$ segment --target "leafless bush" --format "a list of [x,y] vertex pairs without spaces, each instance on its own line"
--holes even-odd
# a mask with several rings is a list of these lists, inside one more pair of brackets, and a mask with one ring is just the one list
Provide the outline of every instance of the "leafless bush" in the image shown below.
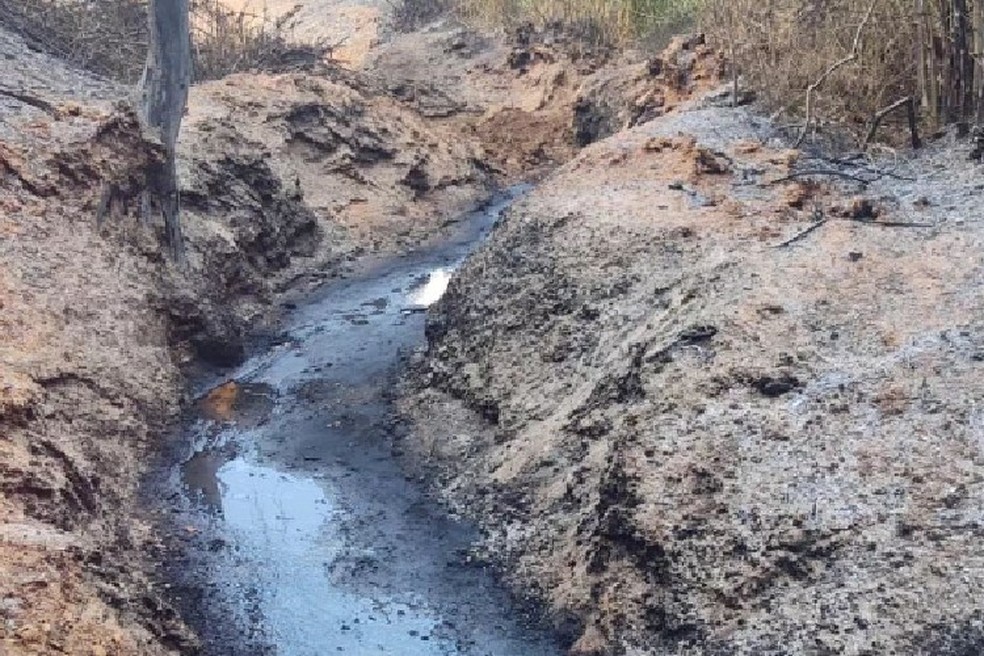
[[145,3],[135,0],[103,0],[92,2],[81,0],[0,0],[0,23],[24,36],[37,47],[101,75],[130,82],[139,77],[147,46],[147,20]]
[[[97,74],[129,83],[135,82],[141,74],[147,46],[146,0],[0,0],[0,24],[23,35],[38,47]],[[228,9],[216,0],[192,0],[192,14],[195,81],[219,78],[232,73],[253,70],[280,72],[310,68],[319,64],[330,56],[330,45],[322,42],[301,42],[293,37],[293,16],[289,14],[274,21],[266,15]]]
[[447,14],[451,6],[450,0],[389,0],[392,10],[391,19],[394,28],[399,31],[409,32],[419,28]]
[[466,21],[485,26],[511,28],[530,24],[538,28],[549,26],[585,40],[614,44],[631,42],[638,44],[641,40],[666,31],[668,25],[681,25],[689,20],[702,0],[439,0],[433,3],[426,0],[395,0],[398,11],[408,15],[423,15],[434,6],[451,10]]
[[[984,73],[979,55],[984,44],[984,0],[825,0],[705,0],[701,19],[713,43],[728,55],[738,73],[774,108],[796,124],[822,128],[824,124],[854,134],[861,143],[881,110],[898,105],[904,98],[912,98],[920,109],[923,120],[933,126],[946,122],[979,119],[984,106]],[[907,116],[902,112],[890,118],[903,125]]]
[[258,14],[245,11],[230,11],[217,0],[192,0],[195,80],[217,79],[233,73],[246,71],[285,72],[311,69],[331,57],[332,45],[325,41],[300,41],[293,36],[295,10],[274,20],[263,11]]

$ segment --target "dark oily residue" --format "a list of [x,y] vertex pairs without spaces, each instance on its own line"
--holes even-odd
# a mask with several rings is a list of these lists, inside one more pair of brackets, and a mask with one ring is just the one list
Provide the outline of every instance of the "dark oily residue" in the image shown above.
[[441,296],[453,271],[513,198],[509,196],[462,222],[456,237],[433,249],[375,267],[358,278],[333,285],[294,312],[287,340],[247,361],[232,377],[241,388],[230,416],[221,421],[202,418],[190,430],[196,449],[174,476],[210,537],[191,561],[204,573],[203,615],[224,614],[249,640],[238,646],[220,631],[204,631],[207,653],[258,653],[258,643],[283,656],[318,656],[334,654],[549,656],[562,653],[554,642],[530,623],[485,567],[473,561],[468,552],[476,537],[471,528],[446,518],[402,473],[386,441],[391,413],[385,394],[401,354],[423,341],[424,308]]

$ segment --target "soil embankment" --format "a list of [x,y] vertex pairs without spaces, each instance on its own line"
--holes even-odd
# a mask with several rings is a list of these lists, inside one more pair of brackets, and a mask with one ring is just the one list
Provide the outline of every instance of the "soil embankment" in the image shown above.
[[[0,31],[1,56],[15,65],[0,94],[0,290],[2,345],[0,352],[0,643],[5,653],[151,654],[193,650],[197,641],[169,604],[167,591],[152,579],[163,547],[152,518],[138,509],[137,490],[185,393],[181,367],[198,363],[227,365],[243,357],[246,339],[275,317],[285,293],[301,293],[323,279],[342,274],[362,255],[406,251],[489,193],[492,175],[478,163],[476,149],[348,74],[326,72],[325,76],[242,76],[195,88],[181,144],[180,173],[190,265],[180,271],[160,259],[155,231],[136,220],[134,193],[149,162],[160,156],[155,146],[143,140],[133,115],[116,104],[127,90],[88,76],[30,49],[20,38]],[[114,185],[116,199],[100,229],[94,219],[105,186]]]
[[869,185],[865,201],[848,188],[783,179],[794,171],[818,167],[802,153],[785,150],[766,121],[744,111],[699,104],[589,146],[513,208],[482,250],[468,261],[428,320],[429,347],[412,376],[402,407],[416,425],[404,444],[450,505],[482,522],[489,552],[499,555],[516,587],[538,591],[579,654],[652,653],[687,654],[967,654],[984,647],[980,610],[984,574],[981,415],[982,221],[975,199],[979,173],[948,145],[932,148]]

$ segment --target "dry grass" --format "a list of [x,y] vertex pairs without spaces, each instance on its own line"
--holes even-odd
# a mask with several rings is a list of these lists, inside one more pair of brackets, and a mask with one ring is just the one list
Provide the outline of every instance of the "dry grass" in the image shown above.
[[[712,44],[721,48],[733,63],[734,71],[773,108],[782,112],[789,122],[803,124],[808,87],[814,86],[809,117],[814,129],[849,133],[862,143],[875,113],[909,96],[917,103],[922,121],[932,127],[951,121],[971,120],[984,107],[976,106],[984,84],[984,70],[974,58],[984,40],[984,1],[980,0],[783,0],[704,0],[700,18]],[[897,112],[886,122],[900,127],[905,124],[906,112]]]
[[418,29],[448,13],[452,6],[452,0],[388,0],[392,13],[392,24],[399,31],[409,32]]
[[257,14],[244,11],[230,11],[218,0],[192,0],[193,26],[193,40],[196,80],[217,79],[236,72],[249,71],[281,72],[307,69],[330,58],[332,45],[324,41],[302,42],[293,35],[294,19],[297,9],[272,21],[263,9]]
[[[0,0],[0,24],[25,36],[38,47],[100,75],[129,83],[136,82],[142,71],[147,44],[146,0]],[[331,53],[328,44],[317,42],[302,43],[292,36],[291,15],[272,21],[261,11],[257,14],[227,9],[216,0],[192,0],[195,81],[219,78],[232,73],[253,70],[276,72],[307,68],[323,61]]]
[[101,75],[131,81],[139,76],[146,48],[147,34],[146,8],[143,3],[132,0],[107,0],[92,3],[70,0],[63,2],[55,0],[0,0],[0,23],[26,37],[39,48]]
[[861,27],[871,3],[841,0],[819,3],[806,0],[707,0],[702,12],[702,21],[713,42],[724,50],[740,75],[771,107],[781,110],[792,120],[802,119],[808,86],[818,81],[831,66],[850,56],[860,26],[862,31],[855,60],[849,61],[830,73],[814,93],[812,110],[820,125],[834,124],[862,130],[875,111],[902,97],[911,94],[915,66],[910,55],[914,36],[911,25],[901,11],[904,0],[886,0],[875,2],[869,20]]
[[623,44],[644,39],[655,32],[663,32],[671,27],[684,24],[691,20],[702,0],[452,0],[453,7],[464,18],[484,25],[509,27],[529,23],[536,25],[562,25],[592,39],[618,44]]

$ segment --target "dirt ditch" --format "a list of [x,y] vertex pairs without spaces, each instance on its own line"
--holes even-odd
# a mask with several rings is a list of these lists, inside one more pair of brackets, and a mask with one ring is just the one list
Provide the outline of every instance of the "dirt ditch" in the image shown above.
[[[142,506],[137,490],[165,443],[164,428],[191,399],[184,376],[239,362],[256,334],[277,334],[276,319],[313,289],[388,254],[411,253],[490,192],[491,187],[554,165],[571,155],[571,107],[586,79],[603,68],[573,66],[564,50],[525,42],[499,43],[451,26],[395,38],[359,70],[330,69],[320,75],[240,75],[194,88],[183,132],[179,175],[185,204],[189,267],[178,272],[159,256],[157,226],[142,226],[135,218],[134,193],[148,164],[161,154],[142,139],[132,114],[120,103],[129,91],[72,69],[0,29],[0,55],[12,65],[0,96],[0,437],[0,644],[7,654],[141,654],[196,653],[202,640],[182,618],[183,607],[160,567],[175,555],[170,546],[195,527],[160,523],[159,508]],[[635,67],[612,95],[616,105],[668,84]],[[396,64],[400,47],[428,61],[435,81],[427,84]],[[112,184],[119,192],[109,220],[99,228],[92,221],[103,187]],[[195,461],[202,472],[222,469],[211,454]],[[448,527],[454,544],[466,545],[465,534]]]
[[391,450],[392,414],[392,374],[401,357],[423,342],[424,310],[440,297],[449,275],[487,230],[509,198],[465,219],[449,241],[439,241],[412,256],[378,263],[348,280],[327,286],[291,313],[282,342],[244,362],[227,382],[206,395],[184,441],[190,450],[155,491],[170,495],[181,514],[170,522],[185,528],[184,537],[174,548],[183,558],[175,562],[176,595],[190,598],[207,653],[251,654],[264,652],[299,655],[337,653],[559,655],[561,649],[535,628],[535,620],[498,585],[490,569],[470,551],[477,536],[469,526],[448,518],[406,478]]
[[[11,63],[0,105],[0,651],[31,654],[315,653],[331,650],[433,653],[556,653],[555,637],[572,654],[890,653],[963,654],[981,651],[981,499],[979,170],[957,159],[958,146],[939,143],[893,164],[840,161],[844,174],[871,179],[858,187],[799,175],[812,166],[809,153],[787,149],[768,121],[712,93],[722,62],[698,37],[677,39],[660,58],[583,51],[560,34],[523,32],[495,39],[444,21],[407,35],[385,31],[382,6],[361,4],[322,25],[324,1],[307,6],[311,30],[356,30],[344,63],[315,74],[242,74],[194,88],[180,148],[190,267],[179,272],[160,257],[156,228],[136,222],[133,203],[120,202],[101,228],[91,221],[104,185],[115,184],[127,202],[158,153],[120,101],[128,91],[68,68],[0,29],[0,56]],[[455,242],[456,221],[497,187],[534,178],[538,187],[510,209],[483,247],[452,273],[476,233]],[[392,418],[388,372],[424,331],[427,344],[398,389],[400,418]],[[207,390],[189,388],[188,378],[216,383],[189,432],[167,438],[167,428]],[[151,480],[172,485],[163,505],[143,503],[139,487],[162,457],[173,457]]]

